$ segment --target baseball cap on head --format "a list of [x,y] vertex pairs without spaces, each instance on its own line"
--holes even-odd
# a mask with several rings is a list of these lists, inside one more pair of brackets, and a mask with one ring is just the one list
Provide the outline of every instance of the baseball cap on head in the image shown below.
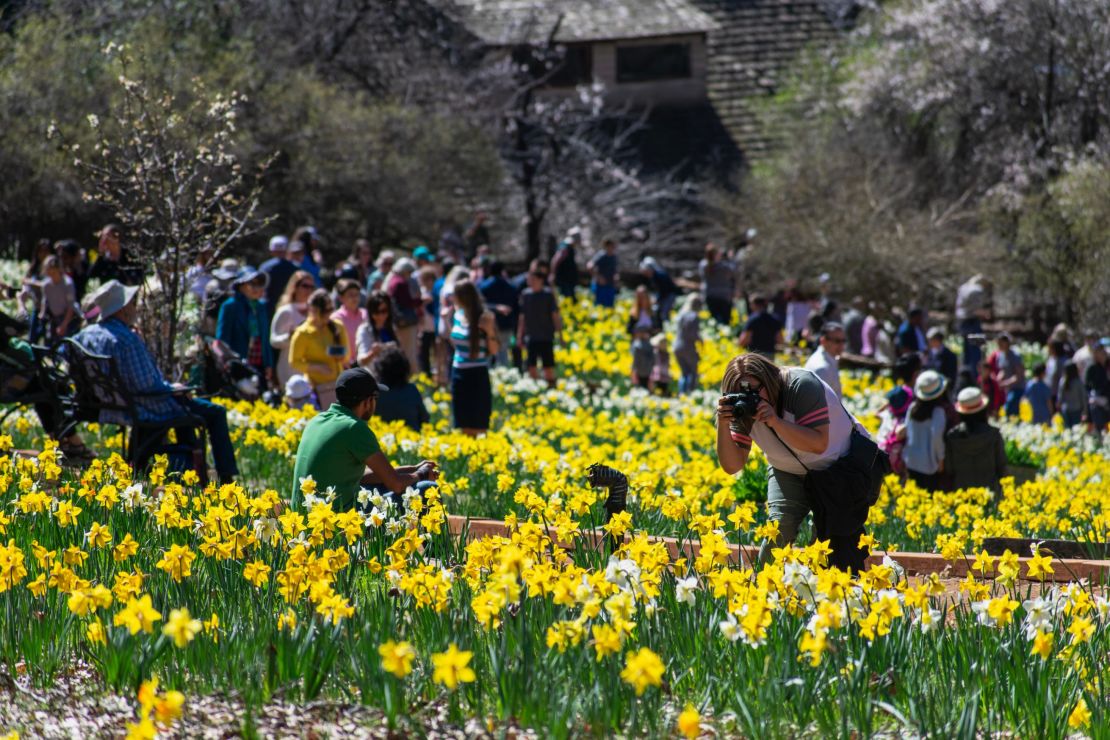
[[388,387],[378,382],[371,372],[365,368],[358,367],[343,371],[339,376],[335,385],[336,400],[341,404],[350,408],[375,395],[382,391],[389,391]]

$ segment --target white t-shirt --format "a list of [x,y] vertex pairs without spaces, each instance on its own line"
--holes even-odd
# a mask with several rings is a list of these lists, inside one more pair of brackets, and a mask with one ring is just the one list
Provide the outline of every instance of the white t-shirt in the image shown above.
[[782,417],[787,421],[814,429],[829,425],[829,438],[827,448],[819,453],[789,450],[768,426],[749,417],[730,427],[732,439],[740,446],[750,446],[753,441],[758,445],[774,468],[786,472],[803,475],[809,470],[823,470],[848,452],[852,427],[858,423],[844,408],[831,388],[811,371],[801,368],[788,368],[787,381],[783,388]]
[[839,377],[838,362],[836,358],[827,352],[823,346],[819,346],[817,350],[810,356],[805,365],[805,369],[812,371],[827,384],[831,387],[838,399],[842,397],[842,390]]

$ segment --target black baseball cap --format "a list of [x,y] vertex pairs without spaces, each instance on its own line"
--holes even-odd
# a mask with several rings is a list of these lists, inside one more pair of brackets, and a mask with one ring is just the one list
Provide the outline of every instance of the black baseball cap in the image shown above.
[[335,385],[336,400],[344,406],[351,407],[380,392],[389,390],[388,386],[378,382],[370,371],[362,367],[358,367],[343,371],[339,376]]

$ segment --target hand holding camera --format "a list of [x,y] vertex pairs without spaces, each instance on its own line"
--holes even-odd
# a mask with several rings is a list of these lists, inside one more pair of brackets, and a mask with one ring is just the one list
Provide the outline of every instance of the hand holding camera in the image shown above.
[[774,409],[757,391],[752,390],[748,383],[743,383],[739,392],[727,394],[720,397],[717,411],[719,419],[742,421],[748,418],[773,426],[779,418]]

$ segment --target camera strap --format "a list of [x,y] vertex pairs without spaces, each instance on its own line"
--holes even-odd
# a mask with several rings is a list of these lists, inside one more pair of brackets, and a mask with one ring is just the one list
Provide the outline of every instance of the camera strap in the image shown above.
[[[791,447],[787,445],[772,427],[765,425],[768,429],[775,437],[779,442],[795,459],[806,471],[807,473],[812,472],[800,459]],[[848,418],[850,427],[849,434],[856,433],[856,420],[844,405],[842,400],[840,400],[840,406]],[[831,422],[830,424],[830,433],[831,431]]]

